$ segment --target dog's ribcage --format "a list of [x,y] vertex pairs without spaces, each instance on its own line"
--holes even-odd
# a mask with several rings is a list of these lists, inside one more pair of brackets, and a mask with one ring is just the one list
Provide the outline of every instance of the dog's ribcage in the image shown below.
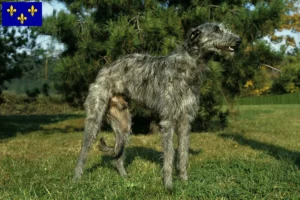
[[[118,60],[102,70],[100,72],[97,79],[102,80],[105,78],[112,93],[119,94],[123,94],[136,101],[145,104],[146,106],[160,114],[162,118],[172,115],[176,119],[183,111],[188,113],[193,116],[195,115],[198,107],[199,89],[200,79],[203,69],[198,66],[193,58],[186,53],[179,52],[163,57],[158,57],[142,54],[132,54]],[[99,81],[99,84],[103,84],[103,81]]]

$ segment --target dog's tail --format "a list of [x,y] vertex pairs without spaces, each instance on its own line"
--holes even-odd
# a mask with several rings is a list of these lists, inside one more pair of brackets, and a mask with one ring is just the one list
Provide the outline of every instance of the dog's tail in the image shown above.
[[[113,119],[111,119],[110,118],[112,127],[115,133],[115,142],[114,147],[111,147],[107,145],[104,139],[104,138],[101,137],[100,140],[99,147],[98,145],[99,150],[112,157],[116,159],[120,158],[123,154],[126,142],[131,131],[130,127],[131,123],[130,119],[126,121],[126,126],[128,126],[128,128],[124,129],[122,129],[122,124],[121,126],[120,121]],[[130,118],[130,114],[128,112],[129,116]]]
[[100,142],[98,148],[99,146],[99,150],[112,157],[116,159],[120,158],[123,154],[127,138],[126,137],[122,137],[122,135],[116,133],[115,144],[115,146],[113,147],[108,146],[105,141],[104,138],[100,138]]

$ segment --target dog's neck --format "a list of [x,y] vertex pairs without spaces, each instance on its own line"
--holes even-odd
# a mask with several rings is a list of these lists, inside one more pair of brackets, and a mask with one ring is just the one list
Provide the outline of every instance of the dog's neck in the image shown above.
[[208,62],[214,53],[215,52],[212,52],[206,51],[202,49],[198,49],[200,48],[196,46],[191,48],[192,47],[188,47],[187,41],[181,48],[179,48],[180,51],[184,51],[188,53],[197,63],[202,62],[202,64],[204,64]]

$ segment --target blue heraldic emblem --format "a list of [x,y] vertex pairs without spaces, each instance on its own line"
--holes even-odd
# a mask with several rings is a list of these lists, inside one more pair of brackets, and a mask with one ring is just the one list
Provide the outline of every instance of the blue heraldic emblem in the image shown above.
[[42,3],[40,2],[2,2],[2,26],[42,26]]

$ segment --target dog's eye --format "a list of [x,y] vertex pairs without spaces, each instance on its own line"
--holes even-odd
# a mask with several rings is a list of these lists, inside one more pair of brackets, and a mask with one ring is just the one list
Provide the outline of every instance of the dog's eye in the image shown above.
[[191,39],[192,40],[193,40],[199,36],[200,34],[200,30],[195,30],[197,31],[192,32],[190,37]]
[[220,27],[218,26],[214,26],[214,32],[220,33],[221,31]]

